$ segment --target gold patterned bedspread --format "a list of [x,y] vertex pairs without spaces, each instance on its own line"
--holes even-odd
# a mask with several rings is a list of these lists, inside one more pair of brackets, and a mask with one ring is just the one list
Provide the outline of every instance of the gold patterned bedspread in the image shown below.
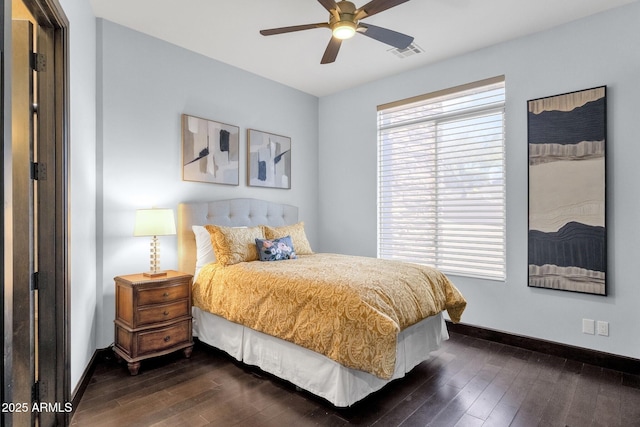
[[313,254],[286,261],[264,262],[259,261],[245,262],[224,267],[211,263],[201,270],[193,287],[193,304],[199,308],[259,331],[294,343],[322,354],[347,367],[365,371],[387,380],[394,374],[397,332],[446,309],[453,322],[458,322],[467,303],[456,287],[438,270],[424,266],[374,258],[327,254]]

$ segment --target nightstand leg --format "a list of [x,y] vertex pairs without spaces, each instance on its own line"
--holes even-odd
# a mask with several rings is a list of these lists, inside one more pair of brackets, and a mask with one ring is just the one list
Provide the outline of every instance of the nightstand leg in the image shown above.
[[137,375],[141,364],[141,362],[131,362],[127,364],[130,375],[134,376]]
[[193,346],[192,344],[192,346],[185,348],[183,351],[185,358],[190,358],[192,354]]

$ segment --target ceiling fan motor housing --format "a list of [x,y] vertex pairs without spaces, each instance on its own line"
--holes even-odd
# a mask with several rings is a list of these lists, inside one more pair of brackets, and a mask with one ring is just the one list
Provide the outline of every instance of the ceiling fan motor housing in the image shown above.
[[355,34],[357,27],[357,21],[355,18],[356,7],[352,2],[343,0],[336,4],[337,8],[330,11],[330,16],[329,25],[334,36],[340,39],[346,39],[351,37]]

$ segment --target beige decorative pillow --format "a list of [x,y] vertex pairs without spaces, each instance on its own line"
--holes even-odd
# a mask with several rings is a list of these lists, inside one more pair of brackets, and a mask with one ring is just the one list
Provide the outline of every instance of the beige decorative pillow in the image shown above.
[[255,241],[256,238],[265,239],[263,228],[259,226],[246,228],[227,227],[211,225],[204,225],[211,236],[211,241],[217,262],[225,266],[247,261],[254,261],[259,259],[258,253]]
[[277,227],[263,226],[266,239],[276,239],[288,236],[291,236],[293,247],[297,255],[304,255],[313,254],[312,250],[304,229],[304,222],[300,222],[293,225]]

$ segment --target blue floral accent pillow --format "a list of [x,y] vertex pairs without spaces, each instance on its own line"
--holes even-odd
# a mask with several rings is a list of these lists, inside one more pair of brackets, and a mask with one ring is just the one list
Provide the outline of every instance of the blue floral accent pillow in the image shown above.
[[260,260],[263,261],[274,261],[292,259],[296,259],[297,257],[293,247],[291,236],[286,236],[278,239],[264,239],[256,238],[255,240]]

